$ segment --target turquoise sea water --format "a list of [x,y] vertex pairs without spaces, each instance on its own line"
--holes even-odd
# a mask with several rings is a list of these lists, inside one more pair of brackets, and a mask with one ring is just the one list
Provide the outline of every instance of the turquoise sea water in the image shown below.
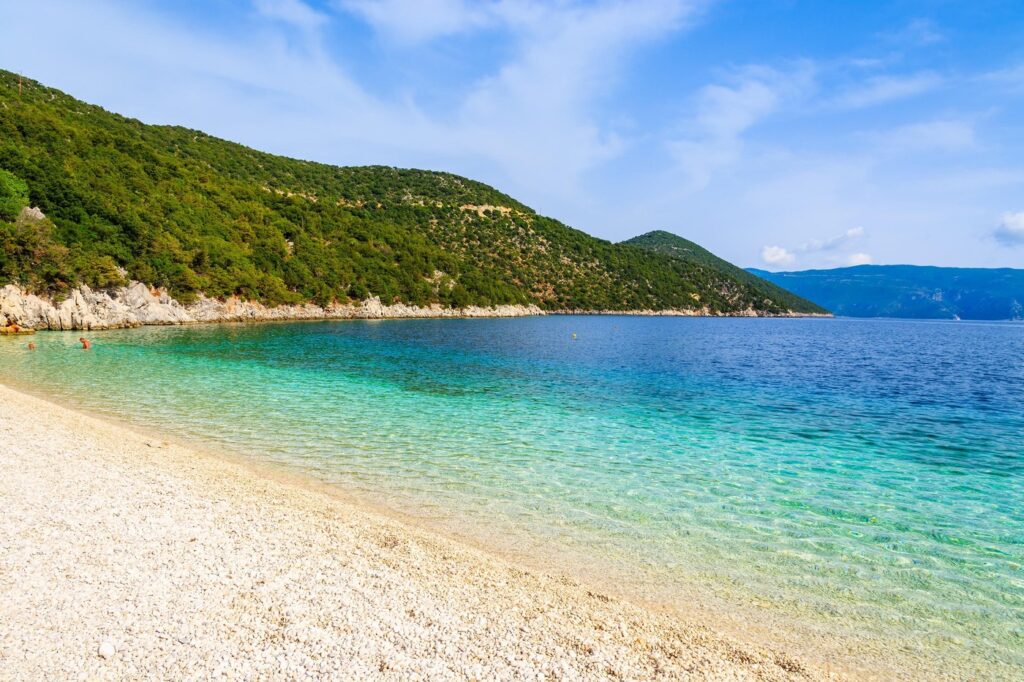
[[171,433],[194,437],[311,473],[363,499],[484,541],[518,557],[573,565],[652,602],[685,609],[701,594],[803,622],[818,636],[869,636],[922,658],[996,677],[1024,672],[1024,324],[888,321],[551,317],[504,320],[338,322],[162,328],[90,333],[92,352],[75,350],[74,334],[38,334],[36,353],[24,351],[25,339],[0,338],[3,380]]

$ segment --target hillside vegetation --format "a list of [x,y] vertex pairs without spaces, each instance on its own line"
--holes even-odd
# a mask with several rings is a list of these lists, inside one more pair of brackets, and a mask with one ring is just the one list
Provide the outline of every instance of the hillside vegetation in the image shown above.
[[[384,301],[454,306],[535,303],[546,309],[702,309],[722,314],[751,308],[766,313],[819,310],[803,300],[781,295],[721,267],[598,239],[541,215],[489,186],[447,173],[379,167],[337,167],[266,154],[182,127],[149,125],[111,113],[30,80],[0,70],[0,284],[14,281],[34,291],[59,294],[80,283],[103,289],[131,279],[166,288],[185,303],[202,293],[213,297],[237,296],[269,304],[361,300],[375,294]],[[32,219],[21,212],[25,206],[40,207],[47,219]]]
[[737,300],[748,300],[751,306],[756,308],[759,302],[769,300],[785,308],[797,311],[820,313],[826,313],[825,309],[787,290],[734,265],[695,243],[677,235],[661,230],[655,230],[633,238],[622,243],[677,259],[708,271],[719,273],[723,277],[723,287],[731,287],[733,298]]
[[854,317],[885,317],[931,319],[1024,320],[1024,269],[998,268],[965,268],[901,265],[863,265],[853,267],[773,273],[756,269],[754,273],[826,306],[838,315]]

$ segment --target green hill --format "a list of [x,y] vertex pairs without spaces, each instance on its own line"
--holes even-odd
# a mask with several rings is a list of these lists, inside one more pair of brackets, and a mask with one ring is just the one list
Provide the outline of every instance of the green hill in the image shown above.
[[[546,309],[699,309],[722,314],[754,307],[759,312],[813,311],[817,308],[796,298],[776,296],[721,268],[595,238],[542,215],[488,186],[447,173],[379,167],[337,167],[266,154],[182,127],[149,125],[111,113],[30,80],[0,70],[0,283],[15,282],[35,291],[59,294],[78,284],[110,288],[131,279],[166,288],[185,303],[200,293],[217,297],[235,295],[269,304],[361,300],[377,294],[383,301],[458,306],[533,302]],[[25,205],[37,206],[48,216],[44,221],[17,217]]]
[[825,313],[825,309],[777,285],[732,264],[693,242],[666,231],[655,230],[623,242],[624,244],[636,246],[652,252],[668,256],[718,274],[725,281],[732,280],[736,288],[733,295],[743,300],[749,300],[752,305],[758,300],[768,300],[776,304],[795,311]]

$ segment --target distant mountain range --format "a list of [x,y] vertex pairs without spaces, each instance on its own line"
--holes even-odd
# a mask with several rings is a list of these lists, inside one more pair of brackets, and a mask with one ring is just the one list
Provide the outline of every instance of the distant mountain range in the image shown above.
[[758,269],[748,269],[754,274],[829,309],[836,315],[854,317],[888,317],[929,319],[1024,320],[1024,269],[994,269],[896,265],[863,265],[854,267],[790,272],[770,272]]
[[671,310],[713,315],[819,313],[820,307],[760,280],[682,239],[688,247],[674,254],[642,243],[613,244],[544,216],[490,186],[448,173],[384,167],[339,167],[271,155],[182,127],[149,125],[105,111],[35,81],[0,70],[0,282],[61,298],[83,284],[95,289],[117,289],[132,280],[163,288],[183,304],[207,297],[237,297],[269,305],[354,303],[378,297],[382,302],[460,308],[506,304],[535,305],[546,311],[614,311]]

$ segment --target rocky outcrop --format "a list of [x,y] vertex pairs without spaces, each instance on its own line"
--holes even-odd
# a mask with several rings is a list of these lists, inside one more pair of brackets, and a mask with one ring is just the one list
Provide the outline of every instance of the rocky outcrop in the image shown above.
[[174,324],[194,321],[183,306],[162,292],[152,292],[142,283],[134,283],[130,286],[111,291],[95,291],[86,286],[77,287],[65,300],[57,301],[28,293],[13,285],[8,285],[0,289],[0,319],[6,318],[7,322],[42,329],[60,330],[121,328],[139,326],[145,324]]
[[193,304],[183,305],[162,290],[151,288],[139,282],[132,282],[129,286],[106,291],[98,291],[82,286],[72,291],[70,296],[60,301],[31,294],[14,285],[0,287],[0,324],[12,324],[39,329],[62,330],[82,329],[87,330],[210,322],[241,321],[458,317],[511,317],[545,314],[536,306],[509,305],[455,309],[437,305],[424,307],[402,304],[385,305],[376,296],[358,304],[334,305],[326,307],[309,304],[268,307],[260,303],[232,298],[224,300],[201,297]]
[[24,206],[21,210],[18,216],[18,221],[31,222],[37,222],[45,219],[46,217],[42,210],[37,207]]

